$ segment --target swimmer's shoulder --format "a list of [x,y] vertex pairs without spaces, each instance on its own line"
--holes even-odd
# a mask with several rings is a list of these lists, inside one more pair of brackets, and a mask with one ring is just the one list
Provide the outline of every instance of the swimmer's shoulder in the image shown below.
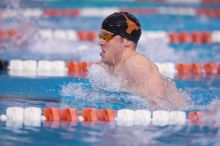
[[126,64],[125,66],[127,69],[128,70],[132,72],[133,73],[138,72],[153,73],[151,72],[158,74],[159,74],[159,69],[148,57],[144,55],[139,53],[135,53],[134,55],[130,56],[128,60],[127,60],[125,64]]
[[138,66],[136,67],[140,66],[144,66],[142,65],[146,66],[150,66],[152,63],[150,59],[146,56],[142,54],[138,53],[135,53],[131,55],[126,62],[126,64],[130,66],[135,66],[133,67]]

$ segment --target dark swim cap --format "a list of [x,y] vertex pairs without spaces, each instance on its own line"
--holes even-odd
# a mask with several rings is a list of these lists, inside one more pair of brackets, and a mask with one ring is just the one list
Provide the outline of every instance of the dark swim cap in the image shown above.
[[141,27],[139,21],[131,14],[127,12],[117,12],[110,15],[106,18],[104,20],[102,23],[102,29],[106,30],[114,34],[119,35],[122,37],[127,39],[128,40],[132,41],[137,44],[138,41],[141,35]]

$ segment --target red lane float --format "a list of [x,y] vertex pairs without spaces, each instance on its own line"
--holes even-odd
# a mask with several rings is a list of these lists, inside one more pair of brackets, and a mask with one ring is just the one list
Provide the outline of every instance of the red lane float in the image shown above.
[[95,41],[97,37],[97,36],[95,31],[78,31],[77,34],[80,41]]
[[190,43],[191,41],[191,37],[189,33],[185,32],[180,32],[178,35],[179,42],[182,43]]
[[82,71],[88,71],[88,67],[92,64],[88,62],[80,62],[79,64],[81,72]]
[[219,64],[218,67],[213,63],[198,64],[198,63],[189,64],[183,63],[178,63],[180,64],[176,64],[176,69],[178,74],[191,74],[189,73],[196,74],[200,74],[204,72],[205,73],[209,75],[212,75],[218,73],[219,75],[220,71],[219,67],[220,69],[219,65],[220,66]]
[[62,16],[73,17],[80,16],[80,10],[76,9],[44,9],[43,12],[43,16],[54,17],[58,17]]
[[198,32],[193,32],[191,35],[192,39],[192,43],[193,42],[197,44],[202,44],[202,34]]
[[201,40],[202,38],[202,43],[205,44],[211,43],[212,41],[212,37],[210,32],[202,32],[202,36]]
[[189,112],[188,117],[188,118],[190,122],[191,123],[195,125],[201,125],[202,123],[202,113],[200,112],[192,111],[194,112]]
[[212,37],[210,32],[172,32],[168,34],[170,43],[179,44],[189,43],[202,44],[207,44],[212,42]]
[[67,62],[68,73],[69,72],[80,71],[80,67],[78,62],[72,61],[71,62]]
[[217,73],[220,74],[220,64],[219,64],[217,69]]
[[[64,109],[60,109],[52,107],[50,107],[44,109],[44,116],[46,117],[46,121],[72,121],[77,122],[78,120],[78,113],[77,109],[66,108]],[[105,121],[107,122],[112,121],[115,119],[116,115],[116,111],[112,109],[103,109],[99,110],[95,108],[84,108],[81,112],[81,114],[85,122],[95,122],[99,120],[100,121]]]
[[202,126],[210,126],[215,128],[219,128],[219,122],[215,121],[217,120],[216,115],[212,112],[207,112],[191,111],[193,112],[189,112],[188,117],[189,122],[193,125]]
[[45,108],[44,111],[44,116],[46,117],[46,121],[72,121],[77,122],[78,120],[78,111],[75,109],[68,108],[62,109],[51,107],[47,107],[49,108]]
[[98,116],[99,114],[98,119],[101,121],[108,121],[106,122],[113,121],[115,119],[116,115],[116,111],[112,109],[100,109],[98,112]]
[[58,108],[50,107],[46,108],[44,110],[44,116],[46,117],[46,121],[60,121],[60,112]]
[[217,17],[218,19],[220,16],[220,10],[218,9],[206,9],[202,8],[197,10],[197,15],[200,16]]
[[82,110],[81,114],[84,120],[84,121],[89,122],[94,122],[98,121],[98,110],[95,108],[86,108]]
[[80,62],[70,61],[72,62],[67,62],[68,73],[69,72],[75,72],[88,71],[88,67],[93,63],[87,62]]
[[175,44],[179,43],[179,39],[177,34],[175,33],[170,33],[168,34],[169,38],[169,42]]
[[192,66],[192,73],[195,74],[201,74],[202,73],[202,69],[200,65],[201,64],[195,63],[193,63]]
[[17,31],[15,29],[1,30],[0,28],[0,39],[6,37],[15,37],[17,35]]
[[220,2],[219,0],[201,0],[198,2],[202,3],[213,4],[219,4]]
[[92,122],[101,121],[109,122],[114,120],[116,116],[116,111],[112,109],[100,109],[100,110],[93,108],[86,108],[84,109],[83,109],[81,114],[82,114],[83,119],[84,117],[84,121],[88,122]]
[[215,74],[215,65],[212,63],[206,63],[204,66],[205,72],[208,74],[212,74],[210,75]]
[[68,108],[64,108],[66,109],[61,109],[60,113],[61,115],[61,120],[64,121],[72,121],[77,122],[78,120],[78,110],[76,109]]
[[176,64],[176,68],[178,73],[181,74],[187,74],[191,72],[191,65],[190,64],[186,64],[180,63],[181,64]]

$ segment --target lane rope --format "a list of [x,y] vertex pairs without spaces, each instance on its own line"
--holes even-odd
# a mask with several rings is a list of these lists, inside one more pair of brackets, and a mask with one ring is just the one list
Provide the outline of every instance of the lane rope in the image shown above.
[[117,125],[126,126],[143,125],[141,126],[154,125],[158,126],[173,125],[183,125],[190,124],[188,125],[207,126],[217,126],[212,124],[216,121],[211,121],[209,117],[214,115],[209,112],[205,112],[193,111],[189,112],[179,111],[173,111],[159,110],[151,111],[143,109],[138,110],[122,109],[117,111],[113,109],[98,109],[89,107],[85,108],[80,111],[74,108],[63,108],[49,107],[42,109],[38,107],[8,107],[6,110],[6,114],[2,114],[0,117],[1,121],[12,123],[21,123],[16,125],[33,126],[41,126],[41,122],[71,122],[76,124],[80,122],[94,123],[99,122],[116,122]]
[[[65,62],[61,60],[52,60],[54,61],[46,60],[38,60],[40,61],[32,60],[22,60],[17,59],[8,61],[4,60],[0,60],[0,70],[8,70],[10,75],[19,76],[77,76],[86,77],[86,76],[88,72],[88,68],[95,63],[89,62],[81,62],[71,61]],[[154,64],[156,64],[161,74],[167,77],[174,78],[175,75],[215,75],[220,74],[220,64],[218,63],[207,62],[205,63],[179,63],[175,64],[171,62],[167,62],[161,63],[157,62]]]
[[[171,6],[167,7],[149,8],[142,8],[114,7],[110,8],[106,7],[102,8],[91,8],[71,9],[51,9],[47,8],[45,9],[35,8],[33,9],[29,8],[23,9],[20,11],[23,16],[28,17],[95,17],[105,17],[115,12],[120,11],[127,11],[134,14],[150,15],[154,14],[169,15],[173,15],[194,16],[198,16],[215,17],[219,18],[220,16],[220,10],[218,9],[204,8],[184,7],[180,6],[177,7]],[[17,16],[17,11],[12,9],[4,9],[0,11],[1,17],[3,19],[4,19]],[[99,12],[101,11],[102,13]]]
[[[185,31],[177,32],[155,31],[143,31],[140,40],[141,43],[143,43],[147,40],[152,39],[159,39],[164,41],[170,44],[195,44],[200,45],[205,44],[220,43],[220,31],[216,30],[218,31],[195,31],[189,32]],[[57,39],[75,41],[97,41],[97,32],[95,31],[79,31],[68,29],[70,30],[54,29],[40,29],[39,31],[38,29],[38,34],[41,38],[46,39]],[[7,38],[15,39],[20,37],[23,35],[22,34],[18,32],[20,31],[15,29],[10,29],[4,30],[6,29],[0,29],[0,40],[9,39]]]

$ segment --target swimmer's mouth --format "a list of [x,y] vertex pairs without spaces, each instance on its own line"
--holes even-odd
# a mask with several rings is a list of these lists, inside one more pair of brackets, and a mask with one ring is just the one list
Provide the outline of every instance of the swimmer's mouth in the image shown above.
[[105,52],[102,48],[102,50],[100,54],[100,55],[102,58]]
[[105,52],[105,50],[103,49],[101,49],[104,54]]

